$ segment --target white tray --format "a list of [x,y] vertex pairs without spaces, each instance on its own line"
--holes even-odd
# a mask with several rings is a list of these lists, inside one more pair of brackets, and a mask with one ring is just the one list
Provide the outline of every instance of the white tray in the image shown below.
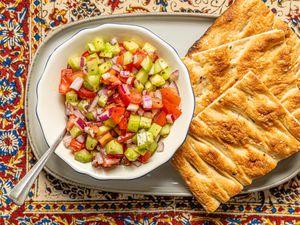
[[[179,13],[175,14],[161,13],[150,14],[132,14],[109,16],[102,16],[76,22],[58,28],[53,32],[47,36],[38,50],[32,62],[28,78],[26,93],[25,115],[26,119],[28,137],[35,156],[38,158],[46,151],[47,146],[37,119],[36,110],[36,86],[42,71],[49,56],[55,48],[83,27],[94,27],[104,23],[119,23],[134,24],[146,27],[158,35],[174,47],[182,57],[187,50],[207,29],[212,23],[215,17],[198,14],[185,14]],[[114,192],[138,193],[143,194],[178,196],[190,196],[191,194],[178,174],[169,162],[165,164],[146,176],[138,179],[127,181],[101,181],[79,173],[75,171],[64,162],[58,156],[54,155],[47,164],[45,170],[52,175],[61,180],[78,185],[88,187]],[[296,175],[300,169],[300,153],[280,163],[276,169],[268,175],[254,181],[252,185],[248,186],[245,192],[251,192],[271,188],[284,182]]]

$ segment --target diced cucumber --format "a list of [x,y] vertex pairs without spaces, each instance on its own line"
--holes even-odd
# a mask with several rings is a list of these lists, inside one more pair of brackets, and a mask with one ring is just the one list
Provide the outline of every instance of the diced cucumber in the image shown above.
[[134,161],[137,160],[137,159],[140,155],[138,152],[131,148],[127,148],[124,154],[125,154],[126,158],[130,161]]
[[145,84],[145,90],[147,90],[149,92],[153,91],[155,87],[154,87],[150,81],[147,81]]
[[76,71],[80,70],[80,57],[78,56],[72,56],[68,58],[68,64],[72,69],[72,70]]
[[108,58],[112,58],[113,56],[112,52],[110,52],[103,50],[105,51],[100,52],[100,56],[103,57]]
[[87,150],[93,150],[96,146],[98,142],[97,139],[93,138],[89,135],[88,135],[86,139],[86,141],[85,145]]
[[124,54],[123,65],[127,65],[131,63],[132,63],[133,59],[133,55],[130,51],[126,51]]
[[132,141],[135,145],[137,142],[137,134],[135,134],[132,138]]
[[88,52],[91,53],[95,53],[96,52],[96,48],[93,43],[87,43]]
[[88,101],[83,99],[84,100],[81,100],[78,104],[78,109],[81,111],[86,111],[88,107],[89,104]]
[[123,44],[126,50],[127,50],[133,53],[137,51],[139,48],[139,46],[136,42],[132,41],[124,41]]
[[105,150],[107,154],[123,154],[123,146],[115,140],[111,140],[110,142],[105,145]]
[[145,84],[148,80],[148,74],[143,68],[139,70],[136,75],[136,79],[140,81],[144,86]]
[[79,151],[74,153],[74,156],[75,160],[76,160],[82,163],[87,163],[92,161],[93,157],[93,156],[90,152],[85,149],[83,149]]
[[148,72],[150,71],[153,64],[151,58],[148,56],[147,55],[141,63],[142,68],[147,72]]
[[66,95],[66,102],[72,103],[73,102],[77,102],[78,100],[78,96],[76,92],[72,90],[72,91],[67,92]]
[[140,128],[145,128],[146,129],[150,128],[152,121],[152,119],[145,117],[141,117],[140,120],[140,125],[139,123]]
[[93,44],[95,48],[96,52],[98,52],[104,50],[105,47],[105,43],[103,39],[99,37],[97,37],[93,40]]
[[155,61],[154,66],[154,74],[158,73],[160,72],[168,67],[168,65],[164,59],[160,58],[159,58]]
[[144,89],[144,85],[138,80],[134,80],[134,86],[137,91],[141,93]]
[[86,58],[87,61],[92,60],[96,60],[98,65],[100,61],[100,59],[97,53],[93,53],[93,54],[88,55]]
[[100,75],[86,75],[84,79],[84,84],[83,82],[84,87],[94,92],[98,91],[100,87]]
[[104,134],[110,130],[111,128],[111,127],[103,125],[104,126],[100,126],[98,129],[97,137],[98,136],[100,136]]
[[144,131],[137,133],[137,140],[138,152],[143,155],[145,154],[145,153],[148,149],[149,145],[153,142],[154,142],[154,138],[152,133]]
[[128,122],[128,130],[132,132],[137,132],[139,128],[140,120],[140,116],[131,114]]
[[150,44],[151,43],[146,42],[143,47],[142,49],[151,54],[152,53],[156,51],[156,48]]
[[110,117],[108,120],[103,121],[103,123],[104,125],[112,128],[116,126],[116,125]]
[[169,79],[172,72],[170,68],[171,67],[167,67],[167,68],[163,70],[160,72],[160,76],[162,76],[164,80],[168,80]]
[[91,58],[93,59],[87,60],[86,67],[87,65],[87,71],[89,75],[94,75],[98,74],[98,60],[95,58]]
[[88,119],[86,120],[93,121],[95,120],[94,114],[91,112],[87,112],[85,115],[85,117]]
[[113,45],[109,44],[111,43],[106,42],[105,45],[104,49],[100,54],[101,57],[103,57],[111,58],[115,55],[119,54],[120,50],[119,46],[117,45],[119,44]]
[[112,66],[112,62],[111,61],[107,61],[103,63],[99,66],[99,73],[102,74],[106,73]]
[[158,146],[159,145],[155,142],[153,142],[149,145],[148,149],[150,152],[152,156],[156,150]]
[[98,104],[100,107],[104,107],[106,105],[108,98],[108,96],[102,94],[102,96],[101,94],[98,100]]
[[163,137],[169,136],[168,135],[170,132],[171,125],[169,124],[165,124],[167,125],[163,126],[160,132],[160,135]]
[[74,138],[75,138],[82,134],[82,130],[76,125],[73,125],[72,129],[71,127],[70,133],[73,139]]
[[157,74],[151,77],[150,78],[150,82],[154,85],[158,87],[163,86],[161,85],[165,84],[165,82],[164,78]]
[[155,123],[152,123],[152,124],[148,131],[153,134],[153,135],[155,139],[160,132],[162,128],[161,126]]

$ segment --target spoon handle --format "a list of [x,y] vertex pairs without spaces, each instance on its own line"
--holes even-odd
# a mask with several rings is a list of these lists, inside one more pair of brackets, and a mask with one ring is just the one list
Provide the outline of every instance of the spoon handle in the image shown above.
[[50,147],[42,156],[37,162],[28,172],[9,193],[8,196],[14,203],[18,205],[22,205],[25,201],[32,186],[32,185],[52,154],[55,150],[59,143],[60,143],[64,136],[66,131],[64,130],[60,135]]

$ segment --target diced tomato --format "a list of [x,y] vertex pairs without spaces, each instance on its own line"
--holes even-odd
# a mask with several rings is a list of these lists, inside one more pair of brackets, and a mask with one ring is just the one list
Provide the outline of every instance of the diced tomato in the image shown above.
[[170,88],[166,87],[165,88],[161,88],[160,91],[162,95],[162,98],[177,106],[179,106],[181,101],[181,99],[178,95],[175,89],[174,88]]
[[117,72],[117,71],[113,69],[109,69],[107,72],[114,76],[116,76]]
[[69,116],[69,117],[66,128],[68,131],[71,130],[76,120],[76,116],[72,114]]
[[163,111],[162,111],[158,113],[153,122],[161,126],[163,126],[167,124],[166,116],[167,114]]
[[117,64],[124,66],[123,65],[124,57],[123,53],[122,55],[119,55],[117,59]]
[[163,106],[162,110],[166,113],[168,114],[172,114],[175,118],[176,119],[182,114],[181,110],[180,109],[179,110],[177,106],[171,103],[167,100],[164,100],[163,98]]
[[120,97],[126,106],[130,104],[130,96],[125,93],[122,89],[120,85],[118,87],[118,91],[120,95]]
[[157,98],[152,98],[152,108],[155,109],[159,109],[163,107],[163,103],[161,99]]
[[82,87],[78,90],[80,91],[77,91],[78,96],[83,99],[92,99],[96,97],[97,93],[93,92],[88,90],[83,87]]
[[119,159],[125,156],[123,155],[125,154],[107,154],[107,158],[110,159]]
[[90,126],[94,133],[97,134],[99,129],[98,130],[98,126],[94,125],[92,125]]
[[72,69],[65,69],[61,70],[61,79],[59,87],[59,93],[61,94],[65,94],[70,90],[69,87],[70,86],[72,82],[69,78],[72,77],[73,71],[72,73]]
[[71,83],[77,78],[79,77],[83,78],[84,77],[84,73],[81,71],[77,71],[75,72],[69,77],[68,77]]
[[132,74],[124,75],[124,73],[120,73],[119,76],[119,80],[120,78],[121,82],[126,83],[128,78],[131,76],[132,76]]
[[74,152],[80,151],[84,146],[84,143],[81,143],[76,140],[77,139],[72,139],[70,143],[69,148]]
[[142,101],[142,97],[141,93],[138,92],[133,90],[132,92],[131,90],[130,97],[130,103],[140,105]]
[[83,53],[82,56],[85,57],[89,56],[91,54],[87,51]]
[[112,97],[115,104],[122,107],[125,107],[125,105],[121,98],[120,99],[120,95],[121,94],[117,93],[112,96]]
[[105,80],[104,84],[106,82],[108,82],[112,84],[120,80],[117,78],[118,77],[112,74]]
[[141,62],[143,61],[147,54],[146,53],[141,51],[137,51],[135,54],[134,59],[135,59],[133,63],[133,67],[134,66],[138,69],[142,68],[141,67]]
[[125,108],[123,107],[113,107],[112,109],[112,113],[111,118],[114,122],[115,124],[119,124],[122,119],[122,117],[125,115],[123,115],[125,112]]
[[125,133],[127,134],[118,137],[117,140],[117,141],[121,143],[130,139],[136,134],[134,133]]
[[125,118],[129,118],[131,114],[131,112],[129,111],[125,111],[124,116]]
[[145,163],[149,160],[151,156],[151,152],[149,151],[148,151],[143,155],[139,156],[138,161],[142,162],[140,163]]
[[123,131],[126,130],[127,130],[127,126],[128,116],[127,118],[124,114],[124,119],[123,117],[118,125],[119,129]]
[[126,71],[132,72],[133,68],[133,63],[131,63],[125,66],[123,66]]

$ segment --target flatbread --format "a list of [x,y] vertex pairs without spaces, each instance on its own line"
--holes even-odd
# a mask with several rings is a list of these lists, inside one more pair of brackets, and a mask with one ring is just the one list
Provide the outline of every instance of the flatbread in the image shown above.
[[290,156],[295,153],[300,149],[300,124],[282,105],[271,93],[267,87],[251,72],[250,72],[224,93],[192,120],[190,131],[185,143],[176,153],[173,159],[173,163],[196,198],[208,212],[212,212],[216,210],[220,204],[226,202],[233,196],[241,192],[243,186],[248,185],[256,178],[264,175],[274,169],[279,161]]
[[[273,57],[280,49],[285,40],[284,32],[278,30],[274,30],[225,44],[202,52],[192,54],[192,56],[183,58],[184,62],[188,68],[196,101],[195,115],[202,111],[204,109],[229,88],[244,76],[249,70],[254,70],[261,79],[269,83],[268,85],[270,89],[275,89],[282,83],[278,84],[277,79],[280,75],[274,75],[274,72],[270,73],[271,69],[277,69],[275,68],[269,68],[268,64],[272,63]],[[293,76],[288,79],[289,83],[294,82],[294,78]],[[285,78],[285,74],[281,75]],[[284,78],[282,82],[286,82]]]
[[[208,30],[189,50],[184,60],[188,67],[192,75],[194,80],[198,80],[198,89],[203,86],[199,80],[203,77],[201,73],[196,71],[201,67],[193,61],[199,61],[203,64],[203,55],[212,54],[212,51],[216,51],[216,46],[223,46],[231,42],[239,50],[243,52],[243,56],[231,55],[227,61],[234,60],[230,66],[239,66],[245,73],[251,70],[264,82],[271,91],[296,118],[300,121],[300,40],[287,24],[274,16],[274,15],[261,0],[237,0],[222,14]],[[257,35],[272,30],[281,30],[284,34],[285,39],[281,41],[280,46],[270,49],[260,49],[259,43],[245,51],[240,43],[241,39],[247,37],[256,38]],[[206,105],[198,105],[197,109],[201,108],[206,107]],[[221,65],[222,62],[215,61]],[[226,89],[226,87],[219,86],[221,88]],[[202,52],[206,50],[210,53]],[[236,65],[237,60],[240,65]],[[204,85],[204,90],[208,89]],[[210,98],[210,103],[214,100]]]

